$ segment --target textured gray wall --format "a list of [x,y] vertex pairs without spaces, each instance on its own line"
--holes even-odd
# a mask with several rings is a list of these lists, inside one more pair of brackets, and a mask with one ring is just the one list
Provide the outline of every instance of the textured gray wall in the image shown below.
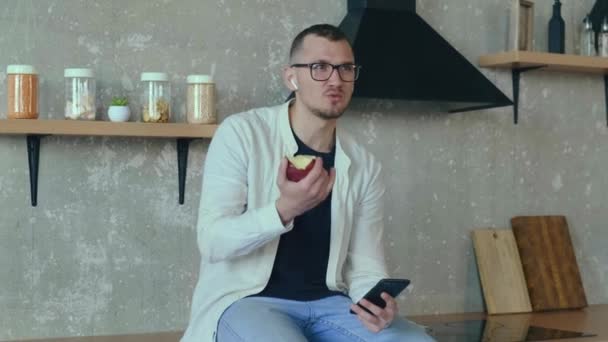
[[[395,101],[356,101],[342,122],[357,134],[384,163],[388,181],[387,240],[389,262],[394,275],[413,279],[413,291],[401,304],[407,314],[479,311],[484,309],[469,231],[476,227],[508,227],[509,217],[525,214],[566,214],[590,303],[608,303],[608,233],[603,203],[607,200],[608,132],[606,128],[602,77],[534,71],[522,76],[521,123],[514,127],[510,108],[453,115],[440,114],[435,105]],[[184,329],[188,319],[190,295],[197,278],[198,258],[194,235],[202,166],[209,141],[195,142],[191,147],[186,205],[177,206],[177,172],[174,140],[49,137],[43,139],[40,172],[39,207],[30,208],[25,138],[0,136],[0,339],[42,336],[84,335]],[[168,71],[173,79],[177,120],[183,120],[185,74],[211,72],[217,80],[220,118],[253,107],[279,103],[286,97],[279,77],[292,37],[303,28],[317,22],[339,23],[346,11],[346,0],[316,1],[273,0],[239,1],[158,0],[102,1],[53,0],[0,0],[0,108],[6,107],[5,66],[11,63],[32,63],[41,71],[41,118],[63,118],[63,67],[92,66],[98,74],[98,112],[103,114],[112,95],[129,95],[136,113],[140,71]],[[483,54],[505,49],[507,0],[433,1],[418,1],[419,13],[472,62]],[[564,2],[564,17],[568,26],[568,52],[573,51],[576,42],[574,25],[592,5],[592,0]],[[546,26],[551,10],[551,0],[536,0],[535,49],[543,50],[546,45]],[[510,96],[510,73],[502,71],[482,71]]]

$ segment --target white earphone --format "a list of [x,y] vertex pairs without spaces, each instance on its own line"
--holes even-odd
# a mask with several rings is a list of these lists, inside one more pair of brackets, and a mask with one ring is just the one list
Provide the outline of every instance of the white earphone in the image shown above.
[[291,84],[293,85],[295,89],[294,89],[295,91],[299,90],[299,89],[293,78],[291,79],[290,80]]

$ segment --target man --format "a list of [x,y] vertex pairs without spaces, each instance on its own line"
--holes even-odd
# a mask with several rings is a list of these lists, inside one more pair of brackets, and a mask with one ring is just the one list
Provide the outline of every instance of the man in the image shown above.
[[[276,107],[261,108],[228,117],[217,130],[206,157],[198,222],[198,243],[202,257],[199,279],[193,298],[191,321],[182,342],[243,341],[277,342],[324,341],[432,341],[419,326],[399,318],[397,301],[385,293],[386,308],[382,309],[360,298],[381,279],[388,277],[383,252],[383,187],[379,162],[336,124],[348,106],[359,71],[349,41],[339,29],[330,25],[315,25],[301,32],[294,40],[290,54],[290,65],[284,68],[283,79],[286,86],[295,93],[295,100]],[[286,179],[287,157],[296,154],[315,155],[315,163],[309,174],[297,183]],[[353,303],[358,302],[370,310],[372,315]]]

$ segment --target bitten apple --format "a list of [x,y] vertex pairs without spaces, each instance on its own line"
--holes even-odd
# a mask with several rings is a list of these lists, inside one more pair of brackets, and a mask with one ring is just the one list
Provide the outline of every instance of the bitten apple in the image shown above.
[[288,161],[288,164],[286,173],[287,179],[293,182],[297,182],[304,178],[310,171],[313,167],[315,163],[315,157],[310,155],[295,155],[297,156],[287,157]]

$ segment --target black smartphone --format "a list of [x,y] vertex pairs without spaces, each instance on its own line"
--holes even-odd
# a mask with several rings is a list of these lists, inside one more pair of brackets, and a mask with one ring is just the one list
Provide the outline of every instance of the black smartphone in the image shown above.
[[[363,298],[382,308],[386,307],[386,303],[381,297],[381,293],[384,292],[395,298],[410,284],[410,280],[404,279],[385,278],[380,280]],[[357,305],[369,313],[372,314],[368,309],[358,303]],[[356,314],[354,311],[350,310],[350,314]]]

